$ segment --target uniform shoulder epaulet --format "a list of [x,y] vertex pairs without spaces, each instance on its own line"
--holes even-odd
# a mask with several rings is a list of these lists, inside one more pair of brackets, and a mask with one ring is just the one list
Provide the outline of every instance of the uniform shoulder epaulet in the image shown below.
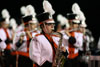
[[19,30],[21,31],[17,31],[16,33],[23,32],[25,30]]
[[53,35],[51,36],[58,37],[59,37],[59,35]]
[[43,34],[37,34],[34,36],[38,36]]

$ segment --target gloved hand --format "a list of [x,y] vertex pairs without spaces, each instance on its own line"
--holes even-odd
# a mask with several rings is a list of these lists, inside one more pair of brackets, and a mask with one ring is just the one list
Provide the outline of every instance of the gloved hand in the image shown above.
[[8,37],[5,41],[6,44],[8,44],[12,42],[12,39],[11,41]]
[[62,53],[65,57],[66,59],[68,55],[68,51],[66,49],[66,52],[62,52]]
[[22,40],[22,42],[20,39],[16,44],[17,47],[19,47],[26,41]]
[[48,61],[44,62],[44,64],[40,67],[52,67],[52,63],[51,63]]
[[73,36],[69,37],[68,41],[69,43],[69,44],[73,45],[77,42],[76,41],[75,37],[71,37]]
[[0,42],[2,42],[1,38],[0,37]]

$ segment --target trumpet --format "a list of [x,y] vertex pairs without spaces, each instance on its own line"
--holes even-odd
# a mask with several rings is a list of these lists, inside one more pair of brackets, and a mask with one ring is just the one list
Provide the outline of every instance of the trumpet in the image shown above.
[[68,31],[70,32],[79,31],[81,29],[79,28],[74,28],[70,30]]
[[66,35],[70,37],[72,35],[69,33],[76,31],[80,31],[80,28],[76,28],[72,29],[69,29],[71,30],[67,29],[60,32],[63,33],[67,34]]

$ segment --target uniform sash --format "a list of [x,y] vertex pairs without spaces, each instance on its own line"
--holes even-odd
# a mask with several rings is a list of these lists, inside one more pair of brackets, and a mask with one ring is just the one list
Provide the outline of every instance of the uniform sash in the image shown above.
[[[9,40],[10,38],[6,28],[4,28],[5,34],[6,32],[6,36]],[[10,44],[7,44],[7,45],[6,49],[10,50],[11,48]]]
[[57,45],[50,36],[51,35],[49,35],[45,33],[43,33],[46,38],[50,43],[52,47],[53,53],[53,61],[55,56],[55,55],[57,47]]

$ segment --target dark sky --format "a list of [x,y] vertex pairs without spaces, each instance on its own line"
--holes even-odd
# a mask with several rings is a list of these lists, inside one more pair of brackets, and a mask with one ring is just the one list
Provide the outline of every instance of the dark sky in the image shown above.
[[[100,17],[100,5],[99,1],[95,0],[47,0],[52,4],[54,11],[55,9],[56,14],[55,12],[54,18],[56,18],[56,15],[59,14],[63,14],[65,17],[67,13],[71,13],[71,10],[72,4],[76,2],[77,3],[78,3],[81,9],[84,13],[86,17],[86,22],[88,26],[87,28],[88,28],[92,31],[94,38],[95,36],[96,41],[98,40],[100,32],[99,31],[100,27],[99,29],[100,25],[98,24],[100,23],[99,19],[100,21],[99,15]],[[20,11],[20,7],[24,5],[25,6],[29,4],[33,5],[35,8],[37,14],[41,13],[42,11],[43,13],[43,9],[42,4],[43,0],[0,0],[0,13],[1,11],[1,10],[5,8],[8,9],[9,13],[10,13],[11,17],[13,17],[17,19],[19,19],[21,16]]]

